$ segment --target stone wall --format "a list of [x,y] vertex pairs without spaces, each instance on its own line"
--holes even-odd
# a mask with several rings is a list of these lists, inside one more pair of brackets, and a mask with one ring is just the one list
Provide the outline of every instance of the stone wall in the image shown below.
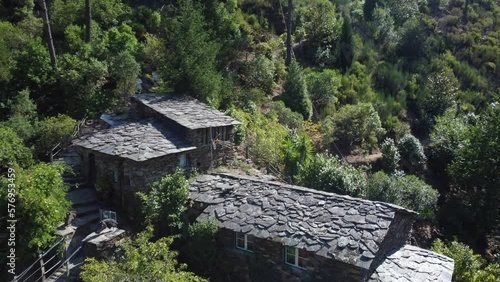
[[187,138],[193,145],[197,147],[197,150],[192,153],[192,157],[193,161],[190,165],[201,171],[205,171],[212,167],[215,167],[224,164],[233,159],[235,154],[234,135],[233,125],[225,128],[227,128],[230,140],[226,141],[217,140],[215,143],[215,150],[212,144],[203,144],[203,139],[204,129],[191,130],[187,132]]
[[[96,176],[97,182],[106,183],[111,187],[110,199],[113,206],[126,212],[129,216],[133,216],[137,204],[135,200],[135,193],[139,191],[148,192],[152,183],[160,180],[164,175],[174,172],[178,166],[181,153],[169,155],[141,162],[137,162],[127,159],[95,152],[86,149],[78,148],[82,158],[82,174],[88,180],[89,170],[89,155],[94,154],[95,158]],[[190,152],[186,152],[188,162],[192,163],[192,157]]]
[[256,238],[254,240],[255,251],[251,253],[241,250],[235,248],[235,233],[226,229],[222,229],[217,239],[218,250],[220,255],[217,264],[218,271],[224,281],[253,281],[257,282],[278,281],[363,281],[362,270],[352,265],[339,262],[331,258],[322,257],[310,252],[306,260],[306,265],[305,269],[284,264],[284,247],[280,243]]

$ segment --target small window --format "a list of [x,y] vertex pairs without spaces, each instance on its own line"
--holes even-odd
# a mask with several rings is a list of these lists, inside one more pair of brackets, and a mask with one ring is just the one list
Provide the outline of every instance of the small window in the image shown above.
[[113,177],[114,183],[118,183],[119,178],[118,175],[118,171],[114,170],[116,171],[113,171]]
[[181,154],[179,157],[179,167],[184,168],[186,168],[188,165],[187,158],[186,154]]
[[297,266],[298,267],[305,268],[305,259],[307,256],[307,251],[304,249],[299,249],[294,247],[290,247],[286,246],[285,249],[285,263],[289,265]]
[[251,235],[244,234],[242,233],[236,233],[236,248],[250,252],[253,252],[254,250],[254,237]]

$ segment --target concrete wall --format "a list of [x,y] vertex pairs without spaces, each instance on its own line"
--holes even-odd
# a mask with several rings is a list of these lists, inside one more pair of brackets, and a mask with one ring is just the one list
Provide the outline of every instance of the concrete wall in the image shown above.
[[253,281],[257,282],[276,281],[327,281],[331,282],[336,281],[343,282],[363,280],[361,269],[354,266],[337,261],[331,258],[322,257],[310,252],[308,258],[306,258],[306,265],[305,269],[300,268],[284,264],[284,247],[280,243],[256,238],[254,239],[255,252],[251,253],[235,248],[235,233],[227,229],[223,229],[217,238],[218,250],[220,254],[217,264],[218,271],[222,274],[224,281]]

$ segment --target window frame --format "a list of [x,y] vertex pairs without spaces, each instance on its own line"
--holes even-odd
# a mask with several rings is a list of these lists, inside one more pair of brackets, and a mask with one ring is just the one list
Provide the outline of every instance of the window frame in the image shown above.
[[188,157],[187,159],[187,154],[185,153],[181,153],[179,156],[179,162],[178,166],[183,169],[187,168],[189,166]]
[[[235,247],[236,249],[251,253],[254,253],[255,247],[255,237],[251,235],[246,234],[239,232],[235,232]],[[242,247],[238,245],[239,241],[243,241],[244,246]],[[253,249],[249,249],[248,246],[248,242],[250,242],[252,247],[251,248]],[[244,237],[239,237],[242,236]]]
[[[284,263],[287,265],[295,267],[301,269],[306,269],[305,266],[305,261],[306,257],[304,257],[300,256],[300,252],[301,250],[305,251],[307,250],[297,248],[295,247],[288,246],[284,246]],[[292,255],[293,257],[294,263],[292,263],[288,262],[288,255]],[[293,254],[292,254],[288,252],[289,249],[293,249]]]

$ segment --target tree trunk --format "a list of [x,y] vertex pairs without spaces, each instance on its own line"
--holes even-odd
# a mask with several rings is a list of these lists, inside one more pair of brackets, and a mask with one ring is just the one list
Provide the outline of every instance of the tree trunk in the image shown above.
[[42,18],[44,22],[44,26],[46,37],[48,47],[51,61],[51,64],[55,71],[56,68],[57,70],[57,60],[52,36],[47,6],[45,0],[39,0],[39,3],[42,9]]
[[92,17],[91,12],[91,0],[85,0],[86,10],[85,16],[86,18],[86,27],[85,40],[88,44],[91,40],[91,27],[92,29],[91,22]]
[[291,64],[292,60],[292,40],[291,36],[292,32],[292,15],[293,5],[292,0],[288,0],[288,4],[287,31],[287,40],[286,44],[287,52],[286,65],[288,66]]
[[468,20],[468,10],[469,2],[471,2],[470,0],[466,0],[464,9],[463,14],[463,23],[466,24],[467,24]]

